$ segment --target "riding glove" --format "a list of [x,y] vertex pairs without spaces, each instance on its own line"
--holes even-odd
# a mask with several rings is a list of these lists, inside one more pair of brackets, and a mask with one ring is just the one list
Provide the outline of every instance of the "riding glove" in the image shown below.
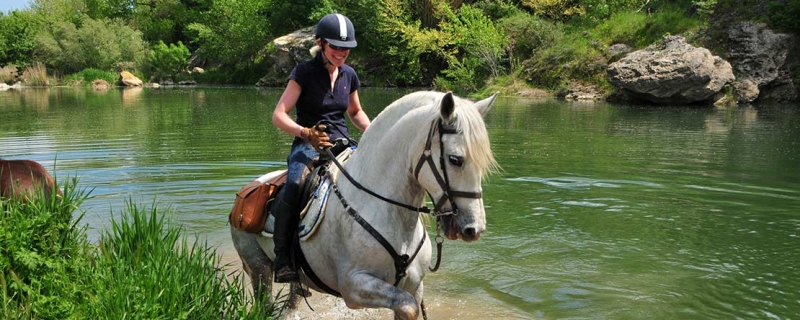
[[301,132],[301,137],[314,147],[318,152],[323,153],[322,148],[328,148],[333,146],[328,135],[324,131],[327,127],[324,125],[318,125],[312,128],[303,128]]

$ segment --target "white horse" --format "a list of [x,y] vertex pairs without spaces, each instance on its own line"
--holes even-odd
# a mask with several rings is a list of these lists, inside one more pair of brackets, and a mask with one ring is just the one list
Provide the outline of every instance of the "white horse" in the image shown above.
[[[349,308],[390,308],[398,319],[417,319],[423,299],[423,279],[431,265],[431,243],[421,219],[420,209],[415,206],[423,203],[427,192],[434,203],[434,211],[440,230],[450,240],[476,241],[486,227],[481,185],[482,177],[497,168],[483,119],[498,94],[475,103],[455,96],[451,93],[429,92],[415,92],[398,99],[381,112],[364,134],[357,149],[343,167],[350,177],[343,177],[340,171],[333,179],[337,195],[328,200],[324,218],[315,234],[305,241],[300,241],[300,247],[314,275],[303,274],[300,281],[314,290],[340,295]],[[247,233],[231,228],[232,238],[257,297],[271,293],[274,255],[272,239],[258,234]]]

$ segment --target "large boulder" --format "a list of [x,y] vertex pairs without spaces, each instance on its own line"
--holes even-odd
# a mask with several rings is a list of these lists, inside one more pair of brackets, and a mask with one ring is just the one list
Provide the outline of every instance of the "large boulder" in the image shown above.
[[660,104],[688,104],[708,101],[727,84],[735,80],[731,65],[720,57],[712,55],[709,50],[687,44],[685,38],[678,36],[667,36],[659,42],[644,49],[632,52],[608,66],[607,71],[609,82],[621,89],[626,93],[637,98]]
[[122,71],[121,70],[120,75],[119,83],[124,86],[131,87],[135,87],[142,86],[144,82],[130,72],[126,71]]
[[792,54],[797,42],[794,36],[787,34],[775,33],[764,24],[748,21],[731,24],[726,30],[727,40],[725,44],[728,53],[726,58],[733,65],[735,74],[738,80],[744,83],[737,83],[735,88],[744,87],[749,91],[736,94],[740,102],[751,102],[757,98],[763,100],[797,100],[797,85],[793,83],[791,75],[792,69],[798,64],[797,53]]
[[259,86],[282,86],[286,84],[287,77],[293,68],[300,63],[311,58],[309,50],[315,45],[314,32],[316,28],[312,26],[298,30],[273,40],[273,44],[275,51],[270,56],[273,63],[266,76],[262,77],[256,85]]

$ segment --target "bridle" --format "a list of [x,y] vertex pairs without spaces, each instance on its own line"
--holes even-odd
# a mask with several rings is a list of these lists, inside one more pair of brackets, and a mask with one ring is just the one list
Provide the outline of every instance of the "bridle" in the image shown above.
[[[419,174],[425,163],[427,163],[437,182],[442,190],[442,195],[438,201],[434,202],[434,210],[433,215],[437,218],[448,215],[457,216],[459,211],[454,200],[457,197],[471,198],[478,199],[482,198],[482,192],[473,192],[452,190],[450,185],[448,172],[445,163],[443,136],[446,134],[457,134],[460,132],[453,126],[444,126],[441,118],[432,124],[427,137],[425,148],[417,163],[414,173],[415,178],[419,181]],[[439,162],[441,170],[441,175],[435,165],[431,151],[434,129],[438,127],[439,144],[440,148]],[[442,207],[448,200],[451,205],[451,209],[447,211],[442,210]],[[434,200],[433,194],[426,190],[432,201]]]

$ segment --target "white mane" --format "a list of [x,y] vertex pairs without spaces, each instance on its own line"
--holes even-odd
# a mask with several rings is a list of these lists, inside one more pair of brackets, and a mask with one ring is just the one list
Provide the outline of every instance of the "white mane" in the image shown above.
[[[382,169],[388,169],[389,165],[396,166],[397,162],[407,160],[399,158],[409,155],[408,161],[415,162],[403,165],[407,167],[414,165],[421,153],[431,125],[441,116],[439,105],[445,94],[440,92],[422,91],[409,94],[397,100],[387,107],[376,117],[362,137],[358,149],[351,161],[359,159],[359,155],[369,154],[373,156],[368,162],[384,163]],[[480,171],[481,175],[485,175],[497,169],[498,167],[491,150],[488,135],[482,115],[473,105],[471,101],[459,98],[454,96],[456,107],[454,111],[455,115],[455,126],[466,138],[465,160],[472,161]],[[401,148],[414,148],[409,150]]]

